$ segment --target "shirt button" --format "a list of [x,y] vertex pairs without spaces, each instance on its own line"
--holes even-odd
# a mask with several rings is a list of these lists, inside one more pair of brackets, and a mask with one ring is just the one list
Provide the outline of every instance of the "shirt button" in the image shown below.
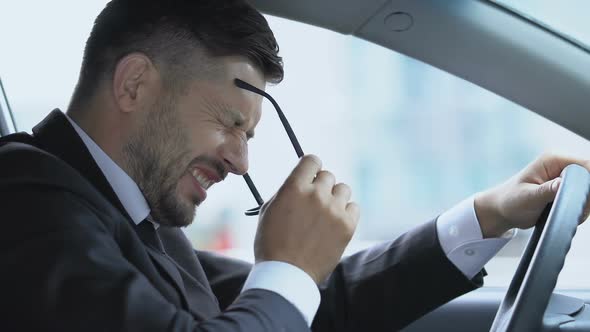
[[467,249],[466,251],[465,249],[465,254],[468,256],[473,256],[475,253],[476,252],[472,249]]

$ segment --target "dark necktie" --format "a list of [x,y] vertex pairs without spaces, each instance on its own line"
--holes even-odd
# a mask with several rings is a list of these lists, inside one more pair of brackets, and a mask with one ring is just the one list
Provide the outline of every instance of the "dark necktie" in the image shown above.
[[140,236],[145,243],[154,249],[162,253],[165,253],[164,247],[158,234],[155,228],[155,225],[150,221],[149,216],[137,225],[137,231]]

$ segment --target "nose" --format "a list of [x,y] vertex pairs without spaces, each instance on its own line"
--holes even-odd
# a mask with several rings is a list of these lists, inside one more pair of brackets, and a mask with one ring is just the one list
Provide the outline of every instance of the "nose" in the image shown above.
[[242,139],[235,139],[221,146],[221,152],[220,150],[221,157],[229,171],[230,172],[239,175],[245,174],[248,170],[249,165],[248,162],[248,147],[246,141]]

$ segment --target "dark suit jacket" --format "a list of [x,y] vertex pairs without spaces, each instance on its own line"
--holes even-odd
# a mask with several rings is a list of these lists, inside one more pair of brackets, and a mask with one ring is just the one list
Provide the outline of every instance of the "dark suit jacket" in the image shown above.
[[[195,252],[180,229],[161,227],[159,231],[165,251],[152,247],[130,218],[83,143],[60,111],[56,110],[33,129],[33,135],[21,133],[0,138],[0,214],[1,222],[0,260],[3,264],[0,280],[2,308],[0,327],[4,330],[107,331],[309,331],[299,311],[282,297],[269,291],[255,289],[239,294],[250,268],[249,264],[205,252]],[[483,276],[468,281],[445,256],[438,242],[434,220],[421,226],[394,241],[344,259],[320,288],[322,301],[312,327],[313,331],[396,331],[436,307],[480,285]]]

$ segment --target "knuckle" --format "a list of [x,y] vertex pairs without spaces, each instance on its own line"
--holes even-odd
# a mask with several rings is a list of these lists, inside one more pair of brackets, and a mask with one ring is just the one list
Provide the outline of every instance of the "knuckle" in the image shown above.
[[336,179],[334,175],[334,174],[328,172],[328,177],[332,185],[335,181],[336,181]]
[[544,152],[540,154],[536,161],[542,163],[547,161],[551,159],[550,154],[549,152],[545,151]]
[[541,158],[540,159],[547,162],[550,161],[554,160],[559,158],[559,155],[558,155],[553,152],[549,151],[545,151],[541,156]]
[[352,190],[350,186],[346,184],[342,184],[342,190],[346,193],[350,195],[351,193],[352,195]]
[[348,207],[349,213],[354,221],[355,221],[357,224],[360,216],[360,209],[359,205],[355,202],[350,202]]
[[339,190],[344,191],[350,191],[350,187],[347,184],[343,183],[339,183],[334,186]]
[[302,159],[307,162],[312,162],[316,164],[317,164],[317,166],[321,168],[322,164],[322,162],[320,158],[315,155],[311,154],[307,154],[309,155],[305,155]]
[[287,181],[284,186],[279,191],[283,194],[281,195],[300,197],[305,195],[306,191],[303,185],[296,181]]
[[318,175],[321,174],[322,177],[324,177],[329,180],[334,181],[335,179],[335,178],[334,174],[329,171],[325,170],[321,170]]

